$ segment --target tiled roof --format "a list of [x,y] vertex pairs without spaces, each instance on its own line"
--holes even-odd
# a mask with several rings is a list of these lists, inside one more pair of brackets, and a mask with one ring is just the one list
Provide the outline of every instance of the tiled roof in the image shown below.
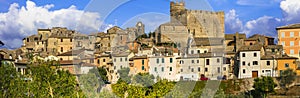
[[78,50],[74,50],[62,53],[57,56],[73,56],[74,55],[75,56],[85,51],[82,49]]
[[260,51],[262,47],[262,45],[258,44],[257,45],[243,46],[238,50],[240,51]]
[[283,49],[283,46],[281,45],[268,45],[264,46],[266,49]]
[[[225,34],[225,39],[228,40],[234,40],[234,37],[237,35],[235,34]],[[239,39],[246,39],[246,34],[239,33]]]
[[284,26],[278,27],[277,26],[276,30],[283,29],[291,29],[300,28],[300,23],[296,24],[292,24]]
[[80,64],[82,62],[79,60],[63,60],[58,62],[62,65],[67,65]]

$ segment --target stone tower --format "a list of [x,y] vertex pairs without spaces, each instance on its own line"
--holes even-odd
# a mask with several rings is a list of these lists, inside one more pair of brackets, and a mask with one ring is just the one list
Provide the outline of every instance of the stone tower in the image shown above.
[[141,35],[145,33],[145,26],[142,22],[138,21],[140,22],[137,22],[136,26],[137,30],[137,36]]
[[171,22],[179,22],[183,25],[186,25],[187,23],[186,14],[185,3],[183,1],[177,2],[172,1],[170,4],[170,16]]

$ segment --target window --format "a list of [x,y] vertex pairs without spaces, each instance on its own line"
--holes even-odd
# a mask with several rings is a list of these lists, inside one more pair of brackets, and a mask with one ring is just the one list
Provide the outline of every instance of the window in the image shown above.
[[198,68],[198,72],[200,72],[201,71],[199,66]]
[[253,65],[258,65],[258,61],[253,61]]
[[114,58],[114,62],[116,62],[116,58]]
[[197,53],[200,54],[200,50],[197,50]]
[[181,69],[181,72],[183,72],[183,69]]
[[275,49],[272,49],[272,53],[276,52],[275,51]]
[[191,63],[194,63],[194,60],[191,60]]
[[98,58],[97,63],[100,64],[100,60]]
[[205,68],[205,72],[208,72],[208,68]]
[[294,37],[294,32],[290,32],[290,37]]
[[72,42],[72,38],[70,38],[70,42]]
[[242,53],[242,57],[245,57],[245,53]]
[[194,69],[192,67],[191,72],[194,72]]
[[63,52],[63,47],[61,47],[61,52]]
[[223,71],[226,71],[226,67],[223,67]]
[[204,52],[205,53],[207,53],[206,49]]
[[294,50],[292,49],[290,49],[290,54],[293,55],[294,54]]
[[262,73],[264,73],[264,70],[262,70]]
[[144,65],[144,60],[142,60],[142,65]]
[[173,58],[170,58],[170,63],[173,63]]
[[243,74],[247,73],[246,72],[245,68],[244,70],[243,68]]
[[184,61],[182,60],[180,60],[180,64],[184,64]]
[[218,67],[217,70],[218,73],[222,72],[221,71],[220,67]]
[[285,63],[285,67],[288,68],[289,68],[289,64],[287,63]]
[[209,59],[206,59],[206,65],[210,65]]
[[161,71],[164,72],[164,67],[161,67]]
[[281,32],[281,37],[285,37],[285,32]]
[[197,63],[199,63],[199,60],[197,60]]
[[157,67],[156,68],[155,66],[154,71],[157,72]]
[[269,66],[270,65],[270,61],[267,61],[267,65]]
[[158,65],[159,62],[159,59],[157,57],[156,61]]
[[217,57],[217,63],[221,62],[220,61],[219,57],[218,59]]
[[126,56],[125,61],[127,61],[127,57]]
[[169,70],[172,71],[172,67],[171,66]]
[[143,65],[142,68],[143,71],[145,69]]
[[164,58],[162,58],[162,63],[164,63]]
[[290,46],[294,46],[294,41],[290,41]]
[[103,62],[106,62],[105,58],[104,60],[103,58]]
[[191,50],[191,54],[194,54],[194,50]]
[[122,62],[122,58],[120,58],[120,62]]
[[253,53],[255,54],[252,56],[257,57],[257,53]]
[[246,62],[244,61],[243,60],[242,65],[246,65]]
[[61,42],[63,42],[63,39],[61,39]]
[[285,46],[285,42],[281,42],[281,45],[284,46]]

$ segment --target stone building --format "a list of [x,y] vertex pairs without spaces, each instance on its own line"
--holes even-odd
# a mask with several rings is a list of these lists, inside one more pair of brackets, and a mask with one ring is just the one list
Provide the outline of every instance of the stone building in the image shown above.
[[96,46],[96,50],[103,52],[108,51],[114,51],[118,52],[120,51],[124,51],[128,50],[127,44],[130,42],[136,41],[134,40],[139,36],[144,34],[145,32],[145,27],[143,23],[141,22],[137,22],[136,26],[134,27],[123,29],[117,26],[115,26],[107,30],[107,33],[102,32],[98,33],[97,34],[95,46]]
[[187,39],[183,39],[188,37],[188,34],[192,34],[194,38],[195,37],[210,37],[223,38],[224,36],[224,12],[215,12],[200,10],[190,10],[185,8],[185,3],[183,2],[171,2],[170,5],[170,17],[171,21],[167,23],[160,25],[158,29],[156,31],[156,42],[159,43],[169,41],[164,39],[167,39],[162,37],[164,37],[164,35],[172,39],[176,39],[178,42],[187,41]]

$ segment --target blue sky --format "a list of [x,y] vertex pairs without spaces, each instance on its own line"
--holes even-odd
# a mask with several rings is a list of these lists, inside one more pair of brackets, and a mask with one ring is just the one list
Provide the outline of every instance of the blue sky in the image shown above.
[[[143,21],[146,25],[146,31],[152,31],[160,24],[168,21],[169,16],[169,0],[90,0],[29,0],[0,0],[0,39],[5,43],[10,43],[5,47],[10,48],[15,48],[20,47],[23,38],[36,33],[36,28],[50,28],[56,26],[62,26],[77,30],[84,33],[89,33],[102,31],[114,25],[120,26],[123,28],[134,26],[136,21]],[[249,36],[258,33],[276,37],[277,35],[275,29],[278,26],[294,23],[299,23],[300,21],[299,15],[300,15],[300,0],[184,0],[188,9],[221,11],[225,11],[225,33],[233,33],[238,32],[245,33]]]

